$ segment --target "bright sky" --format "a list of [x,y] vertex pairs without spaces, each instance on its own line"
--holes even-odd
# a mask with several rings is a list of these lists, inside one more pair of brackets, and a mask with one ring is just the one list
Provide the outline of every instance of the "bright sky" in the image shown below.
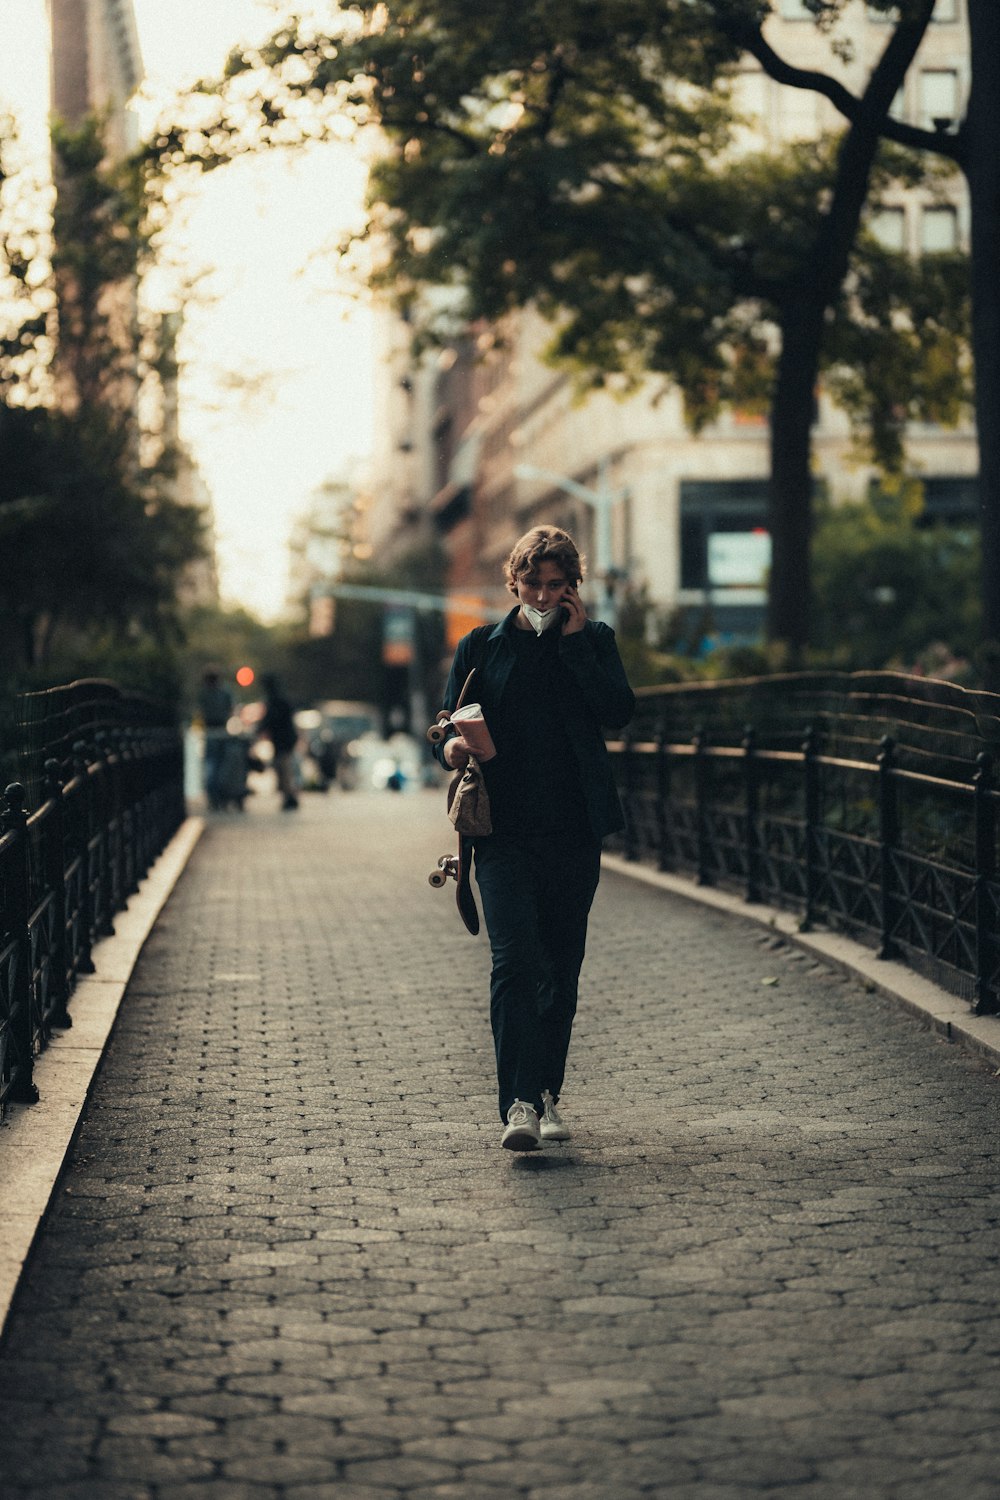
[[[359,217],[366,173],[349,146],[330,144],[293,157],[247,160],[209,175],[184,217],[182,254],[192,270],[209,269],[207,298],[198,297],[187,309],[182,337],[181,432],[202,470],[214,503],[223,597],[272,619],[281,613],[286,597],[288,524],[324,480],[341,474],[371,449],[373,371],[371,315],[359,298],[333,289],[336,265],[318,252]],[[134,0],[149,94],[162,97],[198,78],[217,74],[234,44],[266,35],[275,26],[275,5],[262,0]],[[48,88],[46,0],[0,0],[0,105],[13,105],[29,138],[43,142]]]

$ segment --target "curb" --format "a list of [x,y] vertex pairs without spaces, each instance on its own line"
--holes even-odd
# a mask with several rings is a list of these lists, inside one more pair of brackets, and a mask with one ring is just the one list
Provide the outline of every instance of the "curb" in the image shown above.
[[651,886],[672,895],[760,925],[861,982],[865,988],[893,1001],[941,1035],[1000,1070],[1000,1017],[973,1015],[967,1003],[896,961],[880,959],[869,949],[849,938],[831,932],[800,932],[796,915],[786,911],[748,902],[737,896],[635,863],[617,855],[603,854],[602,869]]
[[41,1098],[33,1105],[14,1105],[0,1127],[0,1202],[3,1206],[4,1233],[0,1249],[0,1338],[24,1267],[55,1190],[128,983],[145,940],[183,870],[204,828],[204,819],[188,817],[143,879],[127,908],[114,916],[115,934],[98,942],[93,951],[96,973],[80,977],[71,997],[72,1028],[57,1032],[35,1063],[34,1076]]

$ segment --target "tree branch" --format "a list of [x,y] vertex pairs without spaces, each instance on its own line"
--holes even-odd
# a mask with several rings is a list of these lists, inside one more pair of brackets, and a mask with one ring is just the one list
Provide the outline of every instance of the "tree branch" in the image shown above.
[[[765,39],[758,26],[738,23],[723,23],[726,29],[761,65],[765,72],[777,82],[795,88],[817,92],[827,98],[850,123],[857,123],[861,109],[861,101],[836,79],[820,71],[797,67],[785,61]],[[964,132],[949,134],[913,126],[886,116],[879,133],[885,138],[914,149],[936,152],[964,167],[966,156]]]

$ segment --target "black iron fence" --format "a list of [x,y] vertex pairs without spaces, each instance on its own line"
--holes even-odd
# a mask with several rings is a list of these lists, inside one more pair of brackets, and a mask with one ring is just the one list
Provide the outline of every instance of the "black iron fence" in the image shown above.
[[626,738],[610,743],[628,819],[619,852],[757,901],[800,913],[803,929],[818,925],[843,932],[905,963],[970,1001],[979,1014],[1000,1012],[1000,882],[998,862],[999,793],[994,784],[994,765],[1000,749],[1000,697],[897,673],[797,674],[721,684],[682,685],[643,690]]
[[30,1102],[37,1098],[33,1062],[55,1029],[70,1026],[69,1001],[79,976],[93,971],[92,948],[99,939],[112,933],[114,919],[184,818],[183,738],[172,710],[157,701],[101,680],[86,680],[17,698],[13,747],[4,759],[9,768],[15,750],[18,779],[6,786],[0,806],[0,1111],[10,1101]]

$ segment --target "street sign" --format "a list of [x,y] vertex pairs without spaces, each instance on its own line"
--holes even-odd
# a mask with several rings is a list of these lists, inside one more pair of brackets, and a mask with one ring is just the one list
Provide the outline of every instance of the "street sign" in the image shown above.
[[415,659],[415,611],[411,605],[388,604],[385,608],[383,618],[383,635],[382,658],[384,664],[390,666],[409,666]]

